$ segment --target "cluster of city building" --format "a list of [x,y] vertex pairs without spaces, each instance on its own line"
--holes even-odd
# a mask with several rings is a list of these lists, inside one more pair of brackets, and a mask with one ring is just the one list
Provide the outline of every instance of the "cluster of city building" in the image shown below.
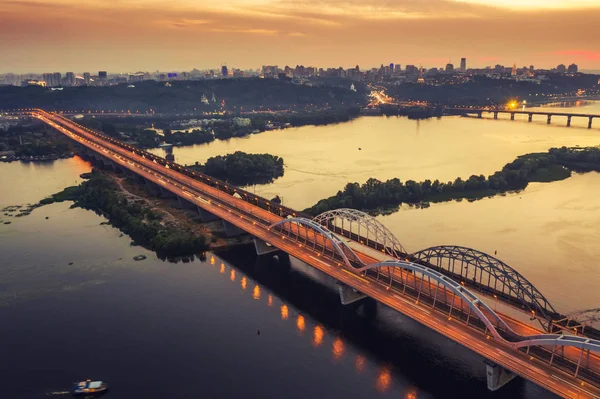
[[64,76],[59,72],[39,74],[8,74],[0,75],[0,85],[13,85],[17,86],[38,85],[56,89],[73,86],[101,86],[154,80],[167,82],[171,80],[189,80],[254,77],[279,78],[343,77],[358,81],[372,82],[387,81],[431,83],[447,82],[454,83],[460,83],[472,76],[479,75],[484,75],[492,77],[511,77],[518,80],[527,80],[538,81],[550,73],[567,74],[578,74],[578,67],[575,63],[568,66],[561,64],[551,70],[537,69],[533,66],[520,68],[501,65],[490,66],[483,68],[467,68],[467,58],[462,58],[457,68],[450,62],[444,67],[438,68],[434,67],[426,69],[420,66],[406,65],[403,69],[401,64],[390,63],[379,67],[363,70],[358,66],[347,69],[341,67],[335,68],[321,68],[299,65],[295,67],[286,66],[280,69],[277,65],[266,65],[257,70],[229,69],[225,64],[219,69],[201,70],[195,69],[191,71],[178,73],[148,72],[141,72],[126,74],[114,74],[108,75],[106,71],[99,71],[97,75],[92,75],[88,72],[78,75],[72,72],[67,72]]

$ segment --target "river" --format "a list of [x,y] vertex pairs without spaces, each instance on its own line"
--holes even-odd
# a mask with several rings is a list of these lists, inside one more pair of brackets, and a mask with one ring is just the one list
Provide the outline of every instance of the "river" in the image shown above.
[[[243,250],[217,255],[207,252],[205,260],[174,264],[161,261],[148,251],[130,245],[131,240],[103,222],[100,216],[62,203],[38,208],[28,217],[7,219],[13,224],[0,224],[0,337],[1,341],[0,398],[42,398],[65,395],[71,381],[87,378],[106,379],[113,389],[109,398],[225,397],[290,398],[322,397],[487,398],[483,360],[474,354],[382,306],[373,320],[360,311],[340,306],[337,296],[306,276],[296,262],[289,273],[275,263],[257,264],[253,253]],[[559,145],[597,145],[598,130],[535,123],[451,118],[416,122],[400,118],[361,118],[345,124],[284,130],[202,146],[173,149],[178,162],[188,163],[236,150],[273,153],[286,159],[286,175],[271,185],[255,187],[258,194],[283,195],[285,204],[301,209],[340,189],[347,181],[364,181],[367,177],[413,179],[437,178],[448,180],[476,173],[491,173],[518,155]],[[533,184],[521,193],[473,202],[452,202],[421,209],[406,207],[381,219],[411,251],[437,244],[460,244],[493,253],[523,273],[562,311],[598,306],[597,300],[600,208],[597,204],[600,174],[592,173],[549,184]],[[32,203],[77,181],[91,166],[77,157],[43,164],[0,164],[0,206]],[[519,379],[502,389],[502,398],[551,398],[550,393]],[[148,259],[136,263],[132,257],[144,253]]]

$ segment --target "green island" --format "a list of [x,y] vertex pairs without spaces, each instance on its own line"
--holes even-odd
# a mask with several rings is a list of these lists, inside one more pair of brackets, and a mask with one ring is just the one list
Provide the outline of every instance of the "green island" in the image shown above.
[[73,207],[80,207],[94,212],[107,218],[109,223],[131,237],[135,243],[156,252],[160,258],[186,257],[200,253],[210,247],[206,236],[163,221],[161,215],[142,202],[128,200],[121,192],[116,183],[108,177],[95,171],[88,180],[77,186],[68,187],[60,192],[40,201],[40,205],[45,205],[56,202],[69,201],[74,201]]
[[488,177],[473,175],[465,181],[460,178],[445,183],[438,180],[427,180],[420,182],[409,180],[403,183],[397,177],[384,182],[372,178],[362,185],[358,183],[349,183],[334,196],[322,200],[304,211],[310,214],[315,215],[334,209],[343,208],[354,208],[374,214],[385,214],[394,212],[403,203],[425,207],[429,206],[429,202],[441,202],[466,199],[470,201],[525,189],[530,182],[548,182],[561,180],[570,177],[573,171],[577,172],[600,171],[600,148],[595,147],[579,148],[551,148],[547,153],[534,153],[521,156]]
[[224,180],[232,184],[242,186],[258,184],[265,184],[273,182],[277,178],[283,176],[284,172],[284,163],[283,158],[269,154],[249,154],[239,151],[223,156],[210,157],[205,164],[201,164],[189,165],[189,167],[198,171],[219,179]]

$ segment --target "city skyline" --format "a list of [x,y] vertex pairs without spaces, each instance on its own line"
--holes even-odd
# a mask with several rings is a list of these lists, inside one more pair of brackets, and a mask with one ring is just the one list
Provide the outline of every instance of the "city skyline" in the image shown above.
[[[498,64],[523,66],[533,64],[539,68],[552,68],[559,64],[577,63],[582,70],[600,70],[600,37],[592,34],[584,39],[577,32],[590,32],[600,15],[600,4],[594,0],[562,1],[543,1],[538,0],[504,1],[502,6],[491,7],[492,0],[365,1],[351,0],[300,1],[278,0],[227,0],[217,4],[204,1],[195,2],[180,0],[170,3],[168,9],[153,0],[127,0],[120,2],[118,9],[95,0],[76,2],[71,0],[4,1],[0,7],[0,50],[5,55],[0,73],[40,73],[54,71],[106,70],[115,73],[143,70],[183,70],[215,68],[223,64],[242,69],[255,69],[265,64],[290,65],[300,64],[324,67],[363,65],[367,67],[378,66],[376,61],[441,67],[449,61],[459,66],[461,56],[467,58],[469,67],[478,68]],[[561,26],[562,31],[549,35],[547,26]]]

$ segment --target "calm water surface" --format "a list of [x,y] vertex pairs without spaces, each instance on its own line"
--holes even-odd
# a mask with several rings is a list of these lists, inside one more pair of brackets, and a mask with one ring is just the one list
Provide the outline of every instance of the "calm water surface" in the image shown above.
[[[130,239],[108,226],[100,225],[102,218],[64,203],[38,208],[30,216],[11,220],[11,225],[0,224],[0,338],[5,345],[0,346],[0,398],[45,398],[54,392],[59,398],[73,380],[88,378],[107,379],[113,388],[110,398],[274,397],[369,397],[426,398],[469,397],[547,398],[553,396],[525,381],[516,381],[494,396],[486,391],[482,359],[381,305],[374,320],[365,316],[362,309],[342,308],[336,295],[301,272],[301,263],[287,271],[275,262],[259,264],[250,251],[206,255],[206,260],[174,264],[158,260],[152,253],[130,245]],[[416,122],[395,118],[362,118],[350,123],[318,128],[311,127],[266,133],[244,139],[174,150],[178,161],[187,163],[236,150],[271,153],[285,157],[286,177],[256,190],[265,195],[283,194],[286,204],[302,208],[340,189],[348,181],[364,181],[367,177],[412,179],[468,177],[472,173],[491,173],[518,155],[559,145],[597,145],[598,131],[527,123],[456,118]],[[534,184],[522,193],[473,202],[447,203],[420,210],[407,207],[381,219],[411,251],[437,244],[461,244],[494,253],[521,271],[562,310],[598,306],[600,238],[599,174],[592,173],[549,184]],[[0,206],[31,203],[78,181],[89,165],[77,158],[45,164],[0,164]],[[131,257],[144,253],[149,259],[136,263]]]

